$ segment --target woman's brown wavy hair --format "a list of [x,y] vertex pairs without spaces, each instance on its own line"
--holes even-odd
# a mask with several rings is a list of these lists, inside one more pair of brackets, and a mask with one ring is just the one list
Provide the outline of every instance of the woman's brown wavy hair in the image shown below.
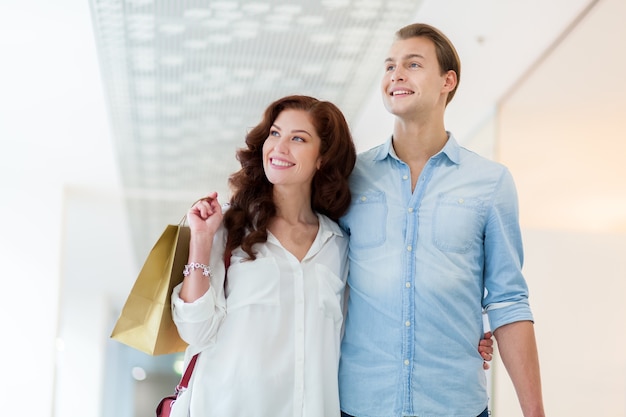
[[271,126],[282,111],[289,109],[306,111],[321,141],[320,153],[322,162],[312,181],[312,191],[311,202],[313,210],[323,214],[336,221],[347,211],[351,198],[348,181],[356,160],[356,151],[348,125],[342,113],[334,104],[307,96],[294,95],[279,99],[270,105],[265,111],[261,122],[248,133],[245,140],[247,146],[238,150],[236,154],[242,168],[230,176],[229,183],[232,193],[229,209],[224,214],[224,224],[228,231],[228,237],[226,247],[227,253],[239,246],[249,255],[250,259],[256,258],[252,248],[254,244],[266,242],[269,222],[276,213],[276,209],[273,199],[273,186],[264,174],[262,149],[264,142],[268,138]]

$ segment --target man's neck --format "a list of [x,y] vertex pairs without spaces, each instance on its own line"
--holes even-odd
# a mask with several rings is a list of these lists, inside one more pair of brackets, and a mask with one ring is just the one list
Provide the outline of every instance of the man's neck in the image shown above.
[[448,139],[443,123],[439,124],[428,124],[408,123],[400,119],[396,119],[394,126],[393,139],[393,144],[395,152],[400,159],[408,163],[413,162],[420,162],[424,163],[431,157],[440,151],[445,145]]
[[422,171],[429,159],[443,148],[448,138],[447,133],[442,123],[427,123],[407,122],[401,118],[397,118],[394,125],[393,142],[394,150],[397,156],[409,166],[411,177],[411,189],[414,190]]

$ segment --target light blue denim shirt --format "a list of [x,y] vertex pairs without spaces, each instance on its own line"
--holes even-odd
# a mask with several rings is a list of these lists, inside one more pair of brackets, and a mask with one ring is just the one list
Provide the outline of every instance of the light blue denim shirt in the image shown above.
[[339,224],[349,233],[349,302],[339,370],[341,407],[344,412],[360,417],[418,416],[423,417],[475,417],[487,407],[486,377],[477,348],[483,333],[483,309],[487,311],[491,329],[513,322],[533,319],[528,302],[528,289],[522,273],[522,241],[519,227],[517,195],[512,177],[507,169],[464,148],[448,132],[449,138],[444,148],[427,162],[412,192],[410,168],[395,155],[391,140],[360,155],[351,179],[352,205]]

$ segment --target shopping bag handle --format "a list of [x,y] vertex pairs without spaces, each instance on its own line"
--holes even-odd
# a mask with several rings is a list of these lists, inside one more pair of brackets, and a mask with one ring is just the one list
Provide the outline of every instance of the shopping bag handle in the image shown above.
[[[213,198],[206,196],[196,200],[194,203],[192,203],[190,207],[192,207],[197,203],[204,200],[211,201],[213,200]],[[187,218],[187,214],[185,213],[179,222],[179,226],[184,226],[186,222]]]

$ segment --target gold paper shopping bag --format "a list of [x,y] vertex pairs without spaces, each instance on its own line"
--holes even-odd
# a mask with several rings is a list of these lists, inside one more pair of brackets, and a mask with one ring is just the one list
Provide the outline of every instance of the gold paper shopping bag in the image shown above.
[[113,339],[151,355],[159,355],[180,352],[188,346],[180,337],[172,318],[170,305],[172,289],[183,280],[182,272],[188,259],[190,233],[189,229],[182,220],[180,225],[168,225],[150,252],[134,284],[111,335]]

